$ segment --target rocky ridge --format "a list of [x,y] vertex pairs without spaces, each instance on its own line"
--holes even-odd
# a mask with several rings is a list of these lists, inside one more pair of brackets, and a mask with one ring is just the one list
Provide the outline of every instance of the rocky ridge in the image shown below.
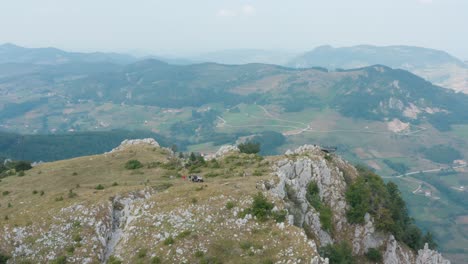
[[[8,263],[15,263],[25,260],[50,262],[68,252],[67,263],[108,263],[111,258],[121,259],[125,263],[132,263],[141,258],[162,259],[180,263],[186,262],[197,263],[203,259],[215,258],[216,254],[225,257],[253,258],[253,263],[270,255],[277,263],[299,263],[328,264],[330,260],[319,257],[319,247],[347,240],[352,246],[353,254],[361,256],[371,248],[381,248],[385,263],[449,264],[438,252],[429,249],[427,245],[416,253],[396,240],[393,236],[376,230],[372,216],[366,213],[364,225],[349,224],[346,219],[346,205],[345,193],[348,182],[358,177],[357,169],[336,155],[324,153],[319,146],[305,145],[280,157],[268,157],[259,164],[271,163],[271,168],[260,177],[247,176],[225,180],[207,179],[206,185],[195,185],[171,178],[171,182],[164,182],[151,186],[144,186],[132,191],[120,191],[108,198],[93,202],[86,200],[72,200],[62,207],[48,209],[46,216],[36,217],[34,222],[16,226],[4,222],[0,239],[0,253],[6,251],[12,257]],[[244,209],[252,204],[252,196],[260,188],[274,203],[276,211],[286,209],[288,213],[287,221],[276,223],[271,221],[261,222],[251,215],[240,216]],[[320,201],[331,209],[334,229],[326,230],[321,224],[319,211],[309,203],[306,196],[307,188],[312,181],[318,186]],[[106,160],[123,156],[128,146],[148,146],[151,150],[147,153],[152,154],[159,145],[154,139],[127,140],[107,155]],[[251,164],[254,160],[248,155],[244,157],[235,146],[224,146],[212,157],[221,162],[240,157],[234,164]],[[131,157],[140,150],[133,149],[127,154]],[[232,202],[232,209],[226,209],[228,202]],[[40,164],[35,170],[39,170],[45,165]],[[47,220],[52,215],[52,221]]]
[[[353,254],[363,255],[371,248],[385,248],[383,262],[391,264],[404,263],[447,264],[451,263],[437,252],[428,248],[428,244],[416,253],[412,251],[405,245],[400,244],[391,234],[385,234],[376,230],[371,216],[367,213],[365,217],[365,223],[361,225],[349,224],[346,219],[347,204],[344,196],[347,182],[354,178],[358,177],[356,169],[338,156],[322,152],[320,147],[313,145],[305,145],[293,151],[287,150],[285,158],[279,160],[275,165],[276,174],[279,179],[276,183],[273,181],[263,185],[264,189],[269,189],[271,193],[284,201],[294,223],[308,231],[310,237],[314,237],[319,245],[325,245],[342,241],[348,241],[352,243]],[[309,182],[315,182],[318,187],[321,201],[331,208],[333,215],[333,224],[334,228],[332,232],[324,230],[319,220],[320,214],[306,199],[306,192]]]

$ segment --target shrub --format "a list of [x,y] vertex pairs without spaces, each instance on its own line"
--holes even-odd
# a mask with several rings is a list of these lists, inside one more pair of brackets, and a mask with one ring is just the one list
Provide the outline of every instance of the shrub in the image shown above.
[[68,194],[68,198],[73,198],[77,196],[78,196],[75,192],[74,193],[72,189],[70,189]]
[[2,194],[4,196],[6,196],[10,194],[10,192],[8,191],[3,191]]
[[81,242],[82,240],[81,235],[76,233],[72,235],[72,240],[75,242]]
[[43,196],[45,193],[42,189],[40,192],[40,196]]
[[111,264],[122,264],[122,261],[116,257],[112,255],[112,256],[109,257],[108,263]]
[[6,264],[9,259],[10,259],[10,257],[1,253],[0,254],[0,264]]
[[281,211],[276,211],[272,213],[274,220],[278,223],[284,222],[286,220],[287,212],[286,210],[279,210]]
[[173,237],[171,236],[169,236],[169,237],[165,239],[163,243],[165,244],[163,245],[172,245],[175,241]]
[[240,242],[240,248],[244,250],[248,250],[254,245],[249,241],[242,241],[244,242]]
[[251,154],[255,154],[260,152],[260,143],[254,142],[246,142],[238,145],[238,147],[241,153]]
[[118,186],[118,183],[116,182],[115,181],[112,185],[113,187]]
[[332,214],[332,210],[327,206],[322,204],[320,198],[318,185],[314,182],[310,182],[307,186],[306,198],[307,200],[319,213],[320,222],[323,229],[329,232],[333,231]]
[[106,188],[102,185],[102,184],[98,184],[95,188],[97,190],[102,190]]
[[20,171],[18,174],[19,177],[25,176],[25,175],[24,171]]
[[38,191],[37,190],[33,190],[32,193],[33,195],[34,193],[34,195],[38,193]]
[[191,235],[190,234],[193,232],[189,230],[186,230],[182,232],[177,235],[178,240],[179,239],[182,239],[187,237]]
[[196,256],[194,257],[200,258],[204,256],[204,252],[200,250],[197,250],[194,255]]
[[141,249],[137,252],[137,257],[141,259],[142,258],[146,257],[147,253],[147,249],[145,248]]
[[72,245],[68,246],[65,248],[65,250],[66,252],[70,254],[73,254],[75,250],[75,247]]
[[248,208],[248,212],[246,213],[250,213],[254,216],[260,221],[266,221],[271,214],[271,211],[274,207],[273,203],[269,202],[265,196],[260,192],[258,192],[253,198],[254,200],[251,208]]
[[56,202],[63,201],[63,196],[59,196],[61,197],[56,197],[55,200]]
[[228,201],[225,206],[226,208],[226,209],[230,210],[235,207],[235,203],[232,201]]
[[320,249],[320,255],[325,258],[329,258],[330,264],[340,263],[338,264],[354,264],[357,262],[356,261],[352,254],[352,249],[349,244],[345,242],[340,242],[342,243],[331,245],[333,244],[330,244],[321,248]]
[[198,199],[194,197],[194,198],[191,199],[191,203],[194,204],[196,204],[198,201]]
[[154,256],[151,260],[151,264],[158,264],[162,263],[161,259],[157,256]]
[[66,264],[67,262],[67,257],[65,256],[60,256],[58,257],[51,262],[51,264]]
[[383,259],[382,256],[381,252],[377,249],[373,248],[369,248],[367,253],[365,255],[370,261],[375,262],[382,262]]
[[13,167],[15,170],[16,171],[23,171],[30,170],[32,167],[30,162],[26,161],[14,161],[13,163]]
[[143,167],[142,163],[140,161],[136,160],[130,160],[126,162],[125,167],[126,169],[133,170]]

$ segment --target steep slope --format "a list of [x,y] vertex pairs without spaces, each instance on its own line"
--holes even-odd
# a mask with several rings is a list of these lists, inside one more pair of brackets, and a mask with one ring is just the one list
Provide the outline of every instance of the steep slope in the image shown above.
[[[344,194],[350,185],[360,177],[354,168],[337,156],[325,154],[317,146],[304,146],[284,156],[264,158],[235,152],[235,148],[224,148],[215,159],[203,163],[200,159],[180,161],[169,150],[160,148],[154,140],[125,141],[121,146],[106,154],[38,165],[21,177],[15,176],[7,177],[0,182],[2,214],[0,244],[0,253],[11,257],[8,263],[58,261],[70,263],[128,263],[144,262],[239,263],[329,263],[318,254],[326,244],[352,243],[352,254],[362,263],[371,263],[362,255],[373,247],[383,256],[385,263],[449,263],[438,254],[426,247],[417,253],[385,232],[376,231],[372,214],[366,214],[364,224],[349,224],[345,215],[349,207]],[[333,232],[325,229],[321,222],[322,211],[316,211],[307,200],[308,186],[313,181],[319,189],[319,201],[330,208]],[[192,172],[204,176],[205,183],[192,183],[180,176]],[[129,160],[139,160],[144,166],[126,166]]]
[[408,70],[427,79],[428,80],[444,87],[468,93],[468,69],[464,63],[460,60],[443,51],[436,50],[418,47],[404,46],[390,46],[382,47],[366,45],[349,47],[335,48],[329,46],[322,46],[301,55],[290,61],[287,65],[300,68],[316,66],[325,67],[329,69],[337,69],[335,68],[349,69],[368,66],[378,64],[382,64],[394,68],[399,68]]

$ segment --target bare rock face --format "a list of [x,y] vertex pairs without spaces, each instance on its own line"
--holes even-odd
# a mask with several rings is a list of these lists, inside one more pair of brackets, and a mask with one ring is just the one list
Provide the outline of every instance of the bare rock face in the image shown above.
[[354,236],[352,241],[353,251],[356,254],[362,254],[368,251],[369,248],[377,248],[384,244],[386,240],[385,235],[381,233],[376,231],[372,218],[368,212],[365,216],[365,225],[359,225],[355,226],[354,232]]
[[143,139],[127,139],[121,142],[121,144],[117,147],[113,149],[109,152],[107,153],[111,153],[122,150],[128,147],[128,146],[132,146],[136,145],[145,144],[156,147],[160,147],[159,143],[154,139],[152,138],[147,138]]
[[[352,244],[353,254],[358,255],[363,255],[371,248],[386,248],[383,255],[385,264],[405,264],[410,263],[423,264],[446,264],[451,263],[442,257],[438,252],[431,250],[426,246],[416,254],[410,249],[397,241],[393,236],[376,230],[372,216],[368,212],[365,216],[365,221],[363,225],[349,224],[346,219],[346,212],[347,206],[345,196],[347,184],[344,175],[344,170],[348,173],[347,177],[357,177],[356,169],[338,156],[323,153],[320,147],[313,145],[305,145],[293,151],[288,150],[285,159],[279,160],[276,164],[276,174],[279,179],[276,183],[271,181],[263,183],[263,187],[285,202],[286,208],[290,214],[289,219],[297,226],[302,227],[308,232],[318,245],[322,246],[345,240]],[[319,194],[322,204],[329,206],[332,212],[334,231],[330,233],[324,230],[320,222],[320,213],[307,200],[306,196],[308,184],[315,182],[319,189]]]
[[441,254],[436,251],[429,249],[427,242],[424,247],[424,249],[419,250],[417,255],[416,264],[424,264],[428,263],[433,264],[450,264],[450,261],[443,258]]
[[273,193],[282,199],[290,200],[289,205],[290,212],[294,215],[294,223],[305,228],[310,230],[319,241],[321,245],[333,243],[333,240],[329,233],[322,229],[320,222],[320,215],[318,211],[310,205],[306,198],[307,187],[311,182],[315,182],[319,189],[319,194],[321,201],[332,209],[334,217],[336,230],[340,232],[346,222],[345,214],[346,204],[344,195],[346,186],[342,174],[337,167],[329,166],[321,153],[320,148],[316,146],[307,145],[292,151],[288,151],[288,155],[296,155],[307,154],[307,155],[280,160],[277,164],[276,173],[280,180],[276,187],[272,189]]
[[400,264],[415,263],[414,256],[411,251],[401,246],[391,234],[388,240],[386,250],[384,254],[384,263],[387,264]]
[[206,156],[205,158],[206,160],[217,159],[221,158],[225,156],[230,153],[239,153],[240,151],[238,147],[233,145],[224,145],[219,148],[219,149],[215,154]]

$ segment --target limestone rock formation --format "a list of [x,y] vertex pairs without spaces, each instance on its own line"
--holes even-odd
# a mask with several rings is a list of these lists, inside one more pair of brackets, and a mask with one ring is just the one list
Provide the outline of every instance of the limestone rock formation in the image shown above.
[[145,144],[150,145],[156,147],[160,147],[159,143],[154,139],[152,138],[146,138],[144,139],[127,139],[121,142],[121,144],[117,147],[113,149],[109,152],[107,153],[111,153],[122,150],[128,147],[128,146],[132,146],[136,145]]

